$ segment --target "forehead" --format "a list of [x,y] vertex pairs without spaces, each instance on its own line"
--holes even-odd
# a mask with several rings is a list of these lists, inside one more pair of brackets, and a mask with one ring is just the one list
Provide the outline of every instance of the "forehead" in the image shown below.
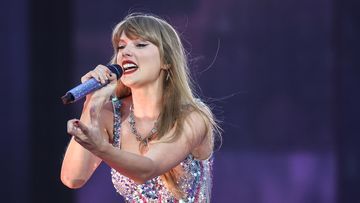
[[119,41],[127,41],[134,40],[143,39],[139,36],[137,36],[132,34],[128,34],[124,32],[122,32],[119,38]]
[[162,35],[160,34],[158,29],[157,29],[153,26],[136,23],[135,23],[128,21],[123,24],[120,25],[117,29],[115,36],[114,42],[116,43],[123,39],[133,40],[137,40],[139,39],[151,42],[157,45],[159,45],[160,38],[158,37]]

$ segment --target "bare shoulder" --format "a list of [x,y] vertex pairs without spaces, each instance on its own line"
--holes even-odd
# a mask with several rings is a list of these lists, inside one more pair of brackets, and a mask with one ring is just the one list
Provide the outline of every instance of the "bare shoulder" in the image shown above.
[[[101,112],[101,116],[105,119],[106,123],[109,123],[108,120],[113,120],[114,112],[114,106],[112,102],[113,101],[107,101],[103,106]],[[129,97],[125,98],[124,97],[121,101],[121,114],[123,114],[123,109],[127,109],[127,108],[130,104],[131,101]]]
[[184,130],[186,134],[188,137],[188,139],[192,146],[192,151],[190,152],[194,155],[193,156],[199,159],[205,159],[209,157],[212,153],[212,148],[213,150],[212,143],[212,133],[207,131],[212,130],[210,129],[209,128],[208,121],[206,117],[198,111],[193,110],[186,114],[184,125]]
[[[113,138],[114,115],[114,106],[112,101],[109,101],[104,104],[100,113],[100,118],[101,124],[106,131],[109,137],[109,142],[112,142]],[[131,104],[131,97],[127,97],[122,99],[121,100],[121,106],[120,113],[122,117],[122,118],[126,117],[128,113],[127,110]]]

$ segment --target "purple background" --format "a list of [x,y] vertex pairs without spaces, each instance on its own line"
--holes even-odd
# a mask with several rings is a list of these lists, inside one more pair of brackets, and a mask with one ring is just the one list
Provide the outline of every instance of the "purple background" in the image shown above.
[[80,0],[72,1],[15,0],[0,3],[1,77],[3,83],[1,105],[1,134],[3,138],[1,150],[1,202],[75,202],[79,203],[122,202],[112,185],[108,166],[102,164],[92,178],[83,188],[73,191],[61,184],[59,177],[62,157],[69,138],[66,134],[66,120],[80,115],[81,103],[63,107],[60,98],[66,91],[79,82],[81,75],[100,63],[106,64],[113,54],[110,39],[113,26],[131,11],[150,12],[165,18],[180,31],[186,49],[191,53],[190,62],[194,78],[199,84],[200,95],[212,104],[224,130],[222,147],[215,154],[213,202],[272,203],[314,203],[356,202],[360,185],[359,112],[360,95],[358,90],[360,86],[359,67],[360,2],[353,0],[307,0],[299,1],[277,0],[239,0],[129,1],[104,0],[100,2]]

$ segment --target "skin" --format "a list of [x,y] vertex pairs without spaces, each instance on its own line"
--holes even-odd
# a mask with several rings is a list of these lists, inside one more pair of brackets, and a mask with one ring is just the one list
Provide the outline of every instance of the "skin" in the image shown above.
[[[113,138],[113,108],[108,99],[115,91],[117,82],[115,75],[110,73],[106,66],[100,65],[82,77],[83,82],[93,77],[102,83],[109,79],[110,83],[92,94],[87,96],[80,119],[70,119],[67,124],[67,131],[72,137],[65,154],[61,172],[61,181],[70,188],[78,188],[84,185],[101,162],[105,162],[111,167],[140,184],[150,179],[160,175],[177,166],[191,153],[200,159],[207,158],[212,152],[207,140],[205,123],[202,117],[196,112],[189,113],[185,119],[184,129],[179,139],[170,143],[149,143],[148,151],[142,155],[139,150],[139,143],[131,132],[128,122],[129,106],[133,105],[137,131],[143,136],[147,135],[152,128],[159,114],[162,102],[163,84],[166,66],[161,62],[158,48],[150,42],[140,39],[131,39],[122,33],[116,62],[121,65],[124,60],[130,60],[138,65],[138,69],[130,74],[124,74],[120,80],[131,89],[133,95],[122,100],[121,149],[113,147],[111,143]],[[173,134],[173,128],[167,135]]]

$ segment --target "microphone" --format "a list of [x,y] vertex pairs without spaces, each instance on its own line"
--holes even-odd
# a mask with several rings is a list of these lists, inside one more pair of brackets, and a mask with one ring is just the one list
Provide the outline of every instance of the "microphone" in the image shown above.
[[[68,91],[65,95],[61,97],[63,104],[68,104],[73,103],[79,100],[84,97],[88,94],[101,88],[107,85],[109,82],[102,84],[95,79],[93,78],[92,78]],[[107,67],[112,73],[116,74],[118,80],[122,75],[123,73],[123,69],[117,64],[110,64],[112,65],[107,65]]]

